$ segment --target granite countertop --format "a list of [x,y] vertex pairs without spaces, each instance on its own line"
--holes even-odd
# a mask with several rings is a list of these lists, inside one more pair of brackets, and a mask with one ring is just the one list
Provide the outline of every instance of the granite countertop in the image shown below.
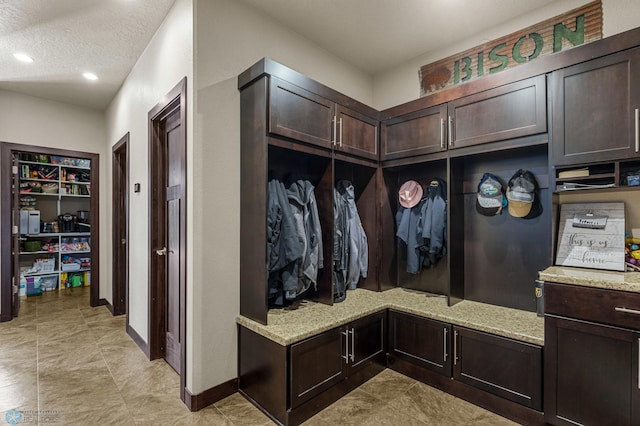
[[552,266],[539,273],[539,279],[546,282],[552,282],[607,289],[626,291],[640,293],[640,272],[622,272],[598,270],[574,267]]
[[536,313],[464,300],[451,307],[447,306],[447,297],[427,293],[399,288],[396,288],[382,292],[377,292],[361,289],[349,291],[345,300],[332,306],[308,301],[301,303],[297,309],[269,309],[266,326],[242,316],[237,317],[237,323],[283,346],[288,345],[384,309],[388,308],[469,328],[542,346],[544,342],[544,318],[537,317]]

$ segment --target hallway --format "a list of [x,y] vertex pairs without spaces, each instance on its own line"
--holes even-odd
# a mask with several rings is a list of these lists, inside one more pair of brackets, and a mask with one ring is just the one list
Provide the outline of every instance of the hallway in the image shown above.
[[[179,376],[162,360],[149,361],[125,332],[125,316],[113,317],[105,307],[90,308],[88,288],[75,288],[22,299],[21,315],[10,322],[0,324],[0,424],[39,424],[60,425],[112,424],[117,425],[265,425],[273,422],[237,393],[198,412],[191,413],[179,399]],[[389,370],[380,374],[309,420],[306,425],[399,425],[507,425],[514,424],[487,411]]]

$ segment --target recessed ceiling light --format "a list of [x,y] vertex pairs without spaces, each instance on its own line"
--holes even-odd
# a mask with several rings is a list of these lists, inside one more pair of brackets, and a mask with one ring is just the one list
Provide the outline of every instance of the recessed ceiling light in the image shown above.
[[82,74],[85,79],[90,80],[96,80],[99,78],[94,73],[88,72],[86,72]]
[[28,63],[32,63],[33,61],[33,59],[29,56],[23,53],[14,53],[14,57],[20,61],[23,62]]

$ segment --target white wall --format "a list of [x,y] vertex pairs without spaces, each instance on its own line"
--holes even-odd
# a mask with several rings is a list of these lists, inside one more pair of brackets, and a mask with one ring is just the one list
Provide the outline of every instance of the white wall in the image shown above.
[[[106,181],[105,144],[105,124],[102,112],[97,111],[4,90],[0,90],[0,141],[37,146],[72,150],[100,154],[99,164],[100,170],[99,178],[101,183]],[[101,240],[99,248],[101,254],[107,250],[106,246],[105,219],[101,216],[100,227]],[[101,255],[101,265],[100,282],[104,283],[108,279],[104,271],[106,265]],[[105,192],[101,190],[99,200],[101,206],[106,201]],[[101,287],[100,298],[106,297]]]
[[[130,131],[130,237],[129,241],[130,255],[129,278],[129,324],[144,340],[148,342],[148,214],[149,199],[148,164],[149,160],[148,143],[148,112],[186,76],[187,80],[187,146],[190,153],[192,144],[192,125],[193,109],[192,105],[193,69],[193,21],[191,0],[177,0],[159,29],[135,65],[106,112],[106,147],[107,154],[106,163],[109,179],[105,186],[106,199],[111,201],[112,187],[112,166],[111,162],[112,148],[126,133]],[[110,284],[112,272],[110,268],[112,257],[111,238],[106,238],[108,244],[105,254],[106,260],[104,268]],[[111,202],[104,204],[106,227],[105,237],[111,235]],[[112,301],[112,288],[111,284],[104,289],[107,300]],[[136,183],[141,183],[141,192],[135,194],[132,187]],[[191,181],[192,165],[188,164],[188,181]],[[187,210],[192,211],[192,203],[188,203]],[[188,287],[193,285],[190,279]]]
[[194,154],[194,229],[198,230],[194,235],[194,292],[191,296],[193,319],[194,358],[190,360],[195,368],[191,391],[197,393],[235,377],[237,373],[235,318],[239,313],[240,155],[240,109],[237,76],[260,59],[266,56],[367,104],[372,102],[372,80],[368,76],[238,1],[228,0],[196,0],[196,103]]
[[[424,65],[466,50],[548,19],[588,3],[593,0],[562,0],[551,3],[547,6],[532,12],[463,41],[445,46],[440,50],[426,53],[383,73],[376,75],[374,79],[374,98],[372,106],[381,110],[419,98],[420,92],[418,73],[419,68]],[[640,23],[637,18],[640,14],[640,1],[634,0],[602,0],[603,8],[603,36],[607,37],[637,27]]]

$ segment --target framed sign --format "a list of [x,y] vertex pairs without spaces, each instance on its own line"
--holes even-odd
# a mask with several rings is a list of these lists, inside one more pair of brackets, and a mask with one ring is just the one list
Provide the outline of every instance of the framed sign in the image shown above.
[[594,203],[564,204],[560,206],[560,216],[555,265],[572,266],[619,271],[625,271],[625,221],[624,202],[614,203]]

